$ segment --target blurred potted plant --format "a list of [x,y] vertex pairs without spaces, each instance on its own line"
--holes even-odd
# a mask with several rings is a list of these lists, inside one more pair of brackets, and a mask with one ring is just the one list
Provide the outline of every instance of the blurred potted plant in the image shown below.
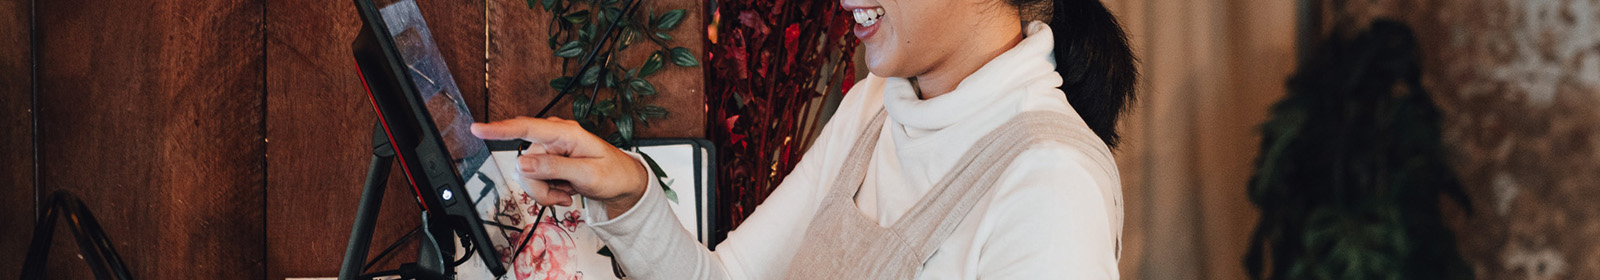
[[1349,39],[1333,38],[1311,55],[1288,84],[1289,94],[1274,106],[1271,118],[1262,126],[1263,140],[1249,188],[1249,198],[1262,213],[1244,262],[1251,279],[1472,279],[1472,272],[1457,252],[1454,235],[1443,223],[1440,207],[1444,195],[1471,213],[1468,198],[1441,154],[1439,114],[1420,82],[1419,49],[1409,28],[1394,21],[1373,22],[1367,31]]

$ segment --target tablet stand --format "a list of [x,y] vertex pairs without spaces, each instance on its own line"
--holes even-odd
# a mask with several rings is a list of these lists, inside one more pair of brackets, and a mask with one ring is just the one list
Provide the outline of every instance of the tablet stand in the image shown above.
[[[381,123],[373,128],[372,148],[372,157],[349,240],[340,271],[338,280],[349,280],[364,279],[363,275],[374,228],[377,221],[391,168],[396,154]],[[444,255],[452,255],[454,248],[453,234],[447,226],[433,224],[429,218],[430,213],[423,211],[422,216],[423,229],[418,262],[402,264],[400,269],[396,271],[403,279],[452,279],[453,269],[445,260]],[[443,241],[452,243],[440,244],[439,236],[448,238]]]

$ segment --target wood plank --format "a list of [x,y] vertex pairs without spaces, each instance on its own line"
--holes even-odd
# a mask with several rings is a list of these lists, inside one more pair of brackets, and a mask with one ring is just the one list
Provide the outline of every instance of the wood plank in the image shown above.
[[[68,190],[78,194],[92,208],[136,279],[262,279],[263,185],[262,87],[261,0],[170,0],[148,1],[58,0],[37,2],[38,112],[42,174],[43,191]],[[91,278],[68,234],[59,229],[49,267],[51,278],[80,279]]]
[[[349,47],[361,23],[350,1],[275,0],[267,2],[267,150],[268,156],[266,248],[267,275],[270,280],[285,277],[329,277],[337,275],[353,221],[370,155],[370,137],[375,115],[357,75]],[[419,5],[465,99],[478,118],[484,117],[483,72],[483,10],[481,2],[419,1]],[[369,255],[373,256],[419,223],[420,209],[416,206],[414,194],[399,171],[392,173]],[[390,260],[373,269],[393,269],[403,262],[414,262],[416,247],[412,241]]]
[[[541,9],[530,9],[526,0],[488,0],[489,35],[488,88],[490,119],[496,120],[535,114],[558,93],[549,88],[549,80],[562,76],[560,61],[553,56],[547,42],[547,24],[552,14]],[[669,117],[639,131],[640,137],[705,137],[704,74],[702,67],[687,68],[668,66],[650,79],[660,93],[651,101],[669,110]],[[662,1],[646,1],[639,9],[658,13],[673,9],[687,9],[686,16],[677,29],[669,34],[675,38],[674,44],[691,49],[705,65],[704,48],[704,1],[688,0],[666,0]],[[642,44],[624,52],[620,59],[621,65],[640,65],[654,49],[651,44]],[[571,117],[570,97],[552,111],[552,116]]]
[[0,193],[8,194],[0,197],[0,235],[12,238],[0,238],[0,258],[0,263],[12,265],[0,265],[0,275],[7,277],[19,275],[36,214],[33,171],[32,112],[31,51],[30,40],[31,0],[0,0],[0,161],[6,164],[0,164]]

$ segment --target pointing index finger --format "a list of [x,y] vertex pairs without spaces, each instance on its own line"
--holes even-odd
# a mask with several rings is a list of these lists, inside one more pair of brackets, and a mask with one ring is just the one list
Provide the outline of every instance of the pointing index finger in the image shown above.
[[550,125],[541,120],[522,117],[512,119],[499,121],[488,123],[474,123],[470,129],[473,134],[478,137],[487,140],[503,140],[520,139],[537,143],[544,143],[549,141],[550,135],[535,135],[537,131],[549,131],[540,127],[547,127]]

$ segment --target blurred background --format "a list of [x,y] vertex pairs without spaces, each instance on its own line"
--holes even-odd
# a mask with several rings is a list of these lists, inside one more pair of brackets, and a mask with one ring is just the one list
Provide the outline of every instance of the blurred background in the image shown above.
[[[1600,279],[1600,198],[1600,0],[1296,0],[1103,0],[1128,31],[1141,65],[1140,97],[1123,128],[1126,142],[1116,153],[1126,202],[1122,272],[1124,279],[1249,279],[1245,258],[1256,244],[1277,250],[1301,240],[1269,234],[1253,243],[1262,217],[1319,224],[1295,211],[1267,211],[1250,197],[1259,169],[1264,124],[1274,117],[1272,107],[1287,96],[1329,88],[1315,82],[1291,91],[1289,80],[1296,73],[1324,73],[1340,63],[1300,69],[1306,60],[1364,62],[1363,56],[1326,51],[1325,44],[1359,36],[1376,19],[1394,20],[1414,31],[1418,89],[1398,89],[1384,94],[1424,93],[1437,112],[1437,154],[1459,185],[1463,200],[1436,192],[1399,214],[1436,213],[1437,218],[1396,223],[1408,227],[1423,221],[1444,226],[1444,233],[1406,235],[1397,252],[1441,239],[1474,279]],[[348,48],[360,23],[350,2],[313,0],[0,0],[0,185],[0,278],[18,274],[43,200],[56,190],[73,191],[91,208],[137,279],[272,279],[336,275],[364,174],[373,113],[359,86]],[[766,46],[784,47],[785,40],[751,41],[792,28],[827,31],[781,13],[741,13],[773,5],[824,13],[837,2],[657,0],[644,5],[655,10],[686,9],[689,16],[669,36],[701,58],[700,68],[667,68],[654,79],[658,103],[673,115],[639,131],[640,137],[705,137],[720,144],[744,133],[730,115],[759,120],[798,119],[796,142],[778,135],[778,147],[750,153],[761,160],[741,166],[765,172],[736,178],[781,178],[784,151],[803,150],[805,136],[827,114],[844,78],[865,75],[849,64],[850,43],[837,41],[798,59],[816,71],[797,73],[822,86],[801,86],[786,110],[741,109],[748,93],[772,103],[781,85],[757,84],[727,75],[729,70],[782,57],[762,55]],[[554,95],[547,82],[563,74],[545,39],[551,15],[519,0],[457,1],[417,0],[464,96],[478,119],[501,119],[534,113]],[[374,241],[393,240],[417,223],[413,199],[391,190]],[[91,278],[66,230],[58,228],[47,270],[52,279]],[[754,180],[724,207],[732,221],[764,197],[764,180]],[[1265,273],[1275,279],[1340,279],[1282,270]],[[1267,266],[1293,261],[1317,271],[1316,262],[1268,254]],[[1349,253],[1335,246],[1300,253],[1312,257]],[[646,60],[647,52],[621,54],[625,62]],[[1353,254],[1368,263],[1405,262]],[[1379,138],[1329,139],[1333,142],[1383,141]],[[1292,183],[1276,189],[1296,194]],[[1266,232],[1290,226],[1274,222]]]

